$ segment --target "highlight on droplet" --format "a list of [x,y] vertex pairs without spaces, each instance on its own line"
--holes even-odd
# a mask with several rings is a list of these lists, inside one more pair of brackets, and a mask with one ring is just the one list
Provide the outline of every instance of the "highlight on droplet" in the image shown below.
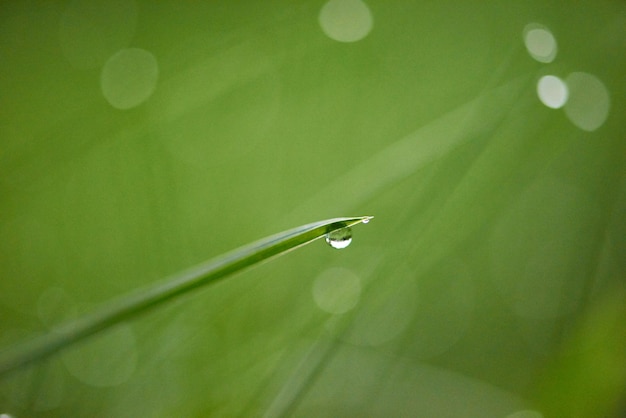
[[336,249],[343,249],[349,246],[352,241],[352,231],[350,227],[345,227],[331,232],[326,235],[325,239],[328,244],[332,247]]
[[359,277],[350,270],[343,268],[330,268],[319,275],[314,281],[312,289],[313,298],[317,306],[324,311],[333,314],[342,314],[348,312],[356,306],[360,298],[361,290],[361,281]]
[[103,95],[113,107],[124,110],[135,107],[146,101],[155,90],[158,77],[158,66],[157,61],[153,54],[140,48],[121,49],[109,58],[102,69],[100,82]]
[[569,97],[567,102],[564,107],[565,114],[572,123],[579,128],[586,131],[594,131],[603,125],[608,117],[610,108],[610,96],[608,91],[604,84],[596,76],[582,72],[574,72],[567,76],[565,80],[569,91]]
[[555,109],[563,107],[567,101],[568,97],[568,88],[564,81],[558,77],[551,75],[547,75],[540,78],[537,84],[537,93],[539,98],[543,104],[550,108]]
[[322,8],[319,15],[319,23],[324,33],[331,39],[341,42],[355,42],[367,37],[373,26],[373,18],[369,7],[361,0],[329,0]]
[[524,42],[530,56],[537,61],[543,63],[550,63],[555,59],[557,52],[557,43],[555,38],[548,28],[537,23],[531,23],[526,25],[523,31]]

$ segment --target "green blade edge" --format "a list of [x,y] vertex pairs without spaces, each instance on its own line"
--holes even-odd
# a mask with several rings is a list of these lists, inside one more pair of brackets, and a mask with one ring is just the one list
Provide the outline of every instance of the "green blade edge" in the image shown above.
[[220,279],[272,258],[286,253],[320,238],[333,231],[369,221],[373,216],[361,216],[330,219],[300,226],[262,239],[175,274],[152,286],[138,290],[107,303],[97,311],[68,322],[57,327],[51,332],[4,350],[0,354],[0,376],[19,368],[41,360],[90,336],[136,316],[198,288],[214,283]]

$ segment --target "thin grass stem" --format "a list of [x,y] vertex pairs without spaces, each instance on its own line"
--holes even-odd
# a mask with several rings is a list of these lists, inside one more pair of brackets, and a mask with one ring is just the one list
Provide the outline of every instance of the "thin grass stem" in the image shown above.
[[0,376],[24,366],[43,359],[88,337],[124,321],[130,320],[151,309],[173,300],[182,295],[215,282],[220,279],[274,257],[281,255],[320,238],[333,231],[369,221],[371,216],[338,218],[321,221],[294,228],[260,240],[173,275],[154,285],[134,292],[114,300],[96,311],[58,326],[48,333],[5,350],[0,355]]

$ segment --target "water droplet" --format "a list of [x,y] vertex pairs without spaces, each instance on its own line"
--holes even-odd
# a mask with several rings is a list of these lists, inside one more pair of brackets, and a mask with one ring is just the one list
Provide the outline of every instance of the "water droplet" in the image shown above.
[[367,217],[363,219],[362,222],[364,224],[365,224],[369,223],[371,218],[369,217]]
[[326,235],[326,242],[332,247],[336,249],[341,249],[345,248],[349,246],[352,240],[352,231],[350,227],[345,227],[331,232]]

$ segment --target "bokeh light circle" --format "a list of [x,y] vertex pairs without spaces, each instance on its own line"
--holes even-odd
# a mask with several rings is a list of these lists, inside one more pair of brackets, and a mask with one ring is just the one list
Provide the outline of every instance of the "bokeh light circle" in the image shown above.
[[539,98],[543,104],[550,108],[557,109],[563,107],[567,101],[568,95],[568,91],[566,83],[558,77],[551,75],[547,75],[540,78],[537,85],[537,93]]
[[332,268],[325,271],[314,280],[312,292],[314,301],[320,309],[333,314],[342,314],[348,312],[356,306],[359,300],[361,291],[361,285],[359,277],[349,270],[344,268]]
[[536,23],[532,23],[525,26],[523,33],[525,46],[532,58],[541,63],[550,63],[555,59],[557,52],[557,45],[556,40],[547,27]]
[[107,101],[115,108],[124,110],[138,106],[149,98],[155,90],[158,77],[158,65],[155,56],[146,50],[136,48],[122,49],[108,59],[103,68],[101,75],[101,86],[102,92]]
[[362,0],[329,0],[322,8],[319,15],[319,22],[325,34],[332,39],[341,42],[354,42],[362,39],[368,35],[373,26],[373,18],[369,8]]
[[608,90],[602,82],[596,77],[590,74],[582,72],[573,72],[565,79],[570,93],[569,98],[564,108],[565,113],[571,122],[580,129],[587,131],[594,131],[604,124],[609,114],[610,106],[610,98]]

